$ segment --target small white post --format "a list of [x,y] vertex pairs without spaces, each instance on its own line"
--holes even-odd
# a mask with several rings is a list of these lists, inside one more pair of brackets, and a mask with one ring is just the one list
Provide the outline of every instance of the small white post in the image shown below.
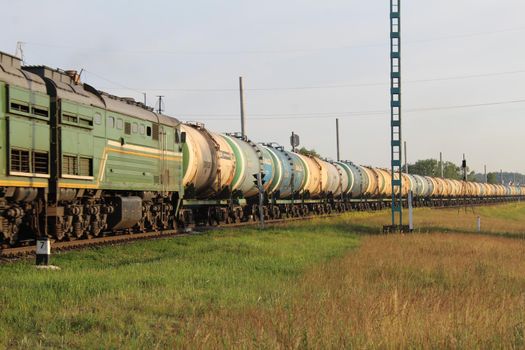
[[42,266],[41,265],[45,266],[49,265],[49,259],[51,251],[51,246],[50,239],[46,237],[44,238],[38,238],[36,244],[37,242],[36,249],[36,265]]
[[481,219],[478,215],[477,220],[477,232],[481,232]]
[[409,218],[409,228],[410,232],[412,232],[414,228],[413,221],[413,203],[412,205],[413,199],[413,192],[410,190],[408,194],[408,200]]

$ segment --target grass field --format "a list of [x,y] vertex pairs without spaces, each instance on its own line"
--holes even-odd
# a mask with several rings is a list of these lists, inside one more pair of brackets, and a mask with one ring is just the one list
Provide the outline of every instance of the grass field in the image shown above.
[[62,271],[38,271],[28,262],[0,266],[0,347],[129,348],[171,347],[179,341],[187,341],[182,332],[189,318],[195,318],[224,309],[237,309],[257,305],[266,309],[285,296],[304,270],[342,255],[358,243],[358,239],[336,224],[316,223],[296,224],[286,228],[272,229],[262,232],[254,229],[216,232],[199,236],[144,242],[124,246],[68,253],[53,257],[53,263],[62,267]]
[[[434,348],[524,348],[525,342],[525,241],[500,236],[522,237],[525,227],[525,204],[510,204],[502,206],[463,210],[418,210],[415,217],[416,227],[425,234],[384,236],[375,235],[388,220],[389,213],[351,213],[339,218],[316,220],[269,229],[263,232],[253,229],[219,231],[198,236],[144,242],[123,246],[61,254],[53,257],[53,263],[62,267],[62,271],[37,271],[27,262],[0,265],[0,348],[353,348],[415,347]],[[482,218],[483,235],[475,235],[477,215]]]

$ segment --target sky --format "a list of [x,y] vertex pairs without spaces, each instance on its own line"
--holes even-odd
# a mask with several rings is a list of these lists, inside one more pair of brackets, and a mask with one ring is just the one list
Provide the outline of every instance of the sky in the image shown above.
[[[151,1],[0,0],[9,11],[4,11],[0,50],[14,54],[17,42],[23,42],[24,60],[29,65],[47,65],[54,68],[83,70],[82,80],[102,90],[142,101],[145,92],[148,105],[155,106],[157,95],[164,95],[164,113],[184,121],[199,121],[215,132],[240,132],[238,77],[244,77],[248,137],[258,142],[277,142],[289,148],[289,137],[292,131],[300,135],[301,145],[316,150],[327,158],[336,159],[335,118],[340,118],[341,158],[365,165],[390,167],[389,64],[389,1],[327,0],[233,0]],[[482,172],[485,163],[489,171],[525,171],[525,49],[523,16],[525,4],[524,0],[439,0],[402,0],[403,139],[407,142],[408,160],[443,157],[458,164],[465,153],[470,168]]]

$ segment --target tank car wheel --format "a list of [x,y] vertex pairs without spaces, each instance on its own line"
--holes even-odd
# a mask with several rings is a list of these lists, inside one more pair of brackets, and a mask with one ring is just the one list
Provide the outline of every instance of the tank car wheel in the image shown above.
[[279,207],[275,206],[272,209],[272,218],[275,219],[281,219],[281,213]]
[[240,221],[240,219],[239,214],[237,209],[234,209],[232,212],[233,219],[233,223],[239,223]]
[[242,209],[243,208],[237,208],[236,211],[236,218],[238,218],[238,222],[242,222],[244,218],[244,213]]
[[307,205],[303,205],[302,210],[303,217],[304,216],[309,216],[310,214],[310,213],[309,209]]

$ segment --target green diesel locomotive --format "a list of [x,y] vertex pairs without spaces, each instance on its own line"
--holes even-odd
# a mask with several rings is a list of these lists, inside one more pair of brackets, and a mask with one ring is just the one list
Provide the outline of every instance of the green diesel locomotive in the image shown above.
[[12,243],[37,236],[47,236],[60,240],[85,236],[98,236],[105,231],[142,231],[171,228],[183,197],[182,176],[182,146],[179,120],[155,113],[151,108],[131,99],[112,96],[80,82],[80,76],[74,71],[63,71],[42,66],[22,67],[19,58],[0,53],[0,131],[2,138],[0,157],[0,212],[0,241]]

